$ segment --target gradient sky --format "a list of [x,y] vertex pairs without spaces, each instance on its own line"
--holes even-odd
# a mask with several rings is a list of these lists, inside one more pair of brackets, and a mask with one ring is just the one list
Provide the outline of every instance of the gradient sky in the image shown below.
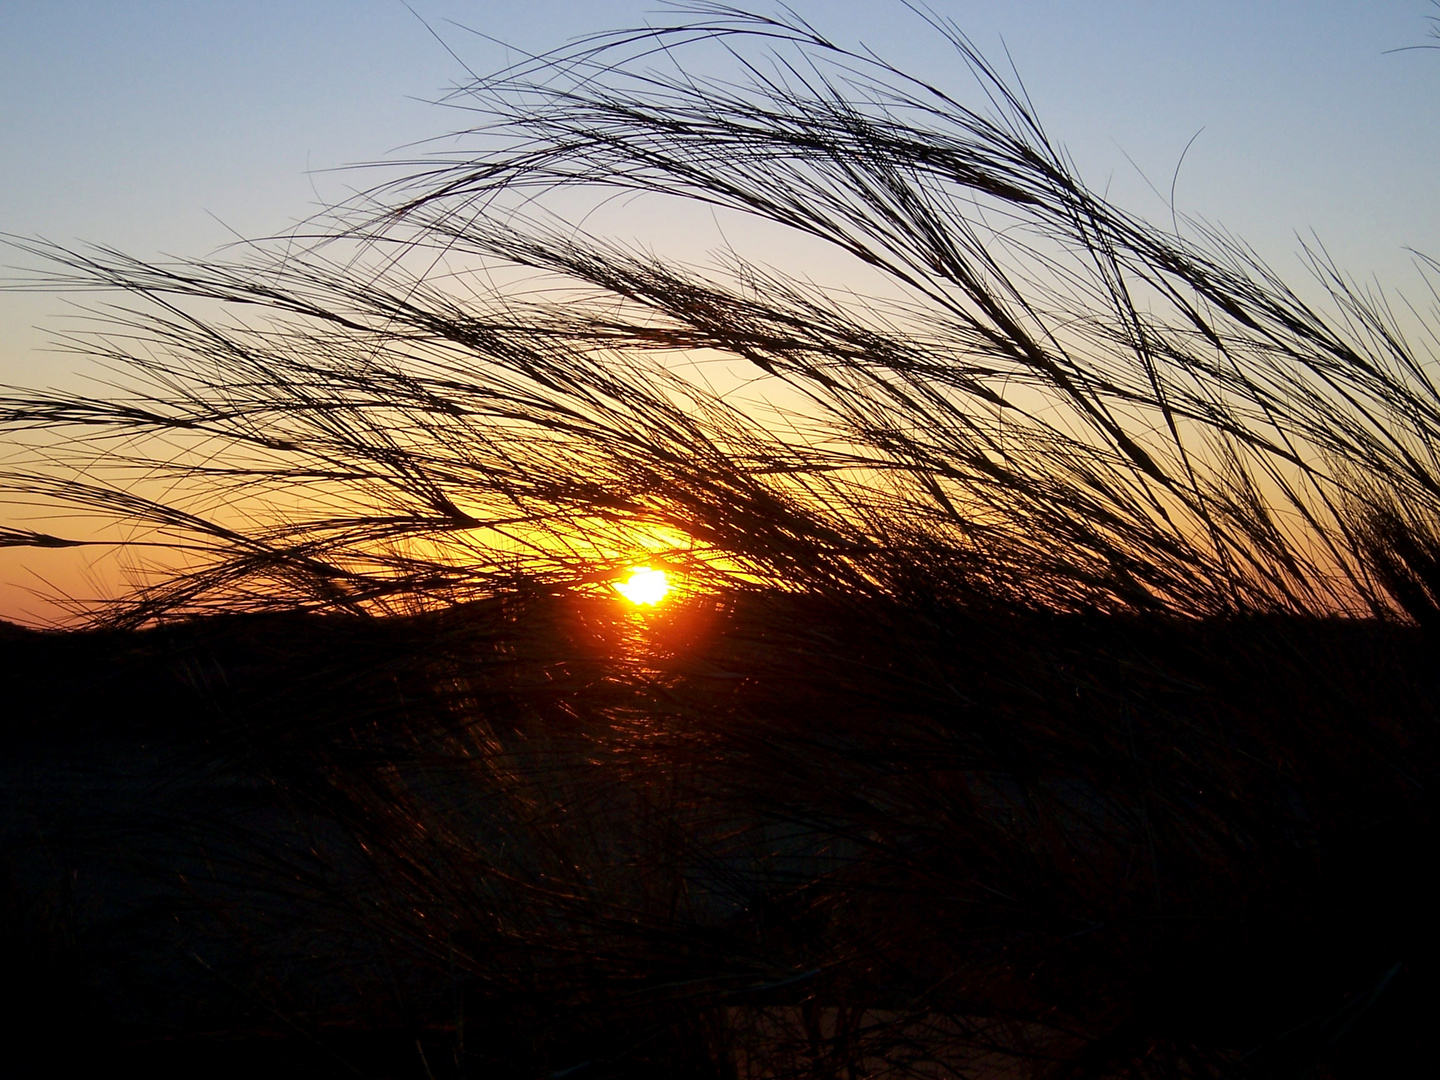
[[[141,256],[206,254],[237,236],[273,234],[364,181],[335,167],[369,160],[456,126],[456,115],[425,103],[466,74],[401,0],[206,0],[11,0],[0,10],[0,231],[58,241],[107,243]],[[1297,234],[1314,230],[1349,272],[1415,291],[1406,245],[1439,254],[1440,50],[1390,51],[1431,41],[1428,17],[1440,13],[1428,0],[1280,0],[1191,3],[1120,0],[1069,2],[938,0],[936,11],[952,18],[993,58],[1008,50],[1053,137],[1068,147],[1087,179],[1136,211],[1163,218],[1169,213],[1144,180],[1167,192],[1185,144],[1199,131],[1179,173],[1175,196],[1181,211],[1224,224],[1290,274]],[[454,25],[458,23],[532,51],[585,33],[652,21],[660,7],[649,0],[413,0],[413,7],[475,71],[492,70],[517,54]],[[968,92],[943,44],[897,2],[800,2],[797,9],[841,40],[861,40],[903,67]],[[0,295],[0,383],[68,381],[78,362],[37,353],[65,306],[53,297]]]
[[[654,0],[410,0],[415,14],[400,0],[10,0],[0,5],[0,231],[66,243],[101,242],[143,257],[208,254],[239,236],[272,235],[368,182],[338,166],[369,161],[460,125],[459,116],[426,103],[466,76],[417,14],[475,71],[491,71],[521,55],[464,27],[530,52],[588,33],[667,18]],[[1408,246],[1440,257],[1440,49],[1389,51],[1428,43],[1439,8],[1427,0],[1051,0],[932,0],[990,57],[1003,60],[1006,48],[1052,137],[1068,149],[1087,181],[1139,214],[1166,221],[1170,211],[1149,186],[1174,193],[1181,212],[1221,224],[1245,239],[1287,277],[1302,277],[1296,235],[1315,233],[1350,274],[1426,300]],[[863,42],[900,67],[974,99],[973,89],[942,42],[899,3],[793,0],[799,12],[842,43]],[[73,385],[85,374],[83,361],[42,351],[48,336],[65,329],[67,305],[56,297],[0,292],[0,384]],[[0,248],[0,266],[23,261]]]

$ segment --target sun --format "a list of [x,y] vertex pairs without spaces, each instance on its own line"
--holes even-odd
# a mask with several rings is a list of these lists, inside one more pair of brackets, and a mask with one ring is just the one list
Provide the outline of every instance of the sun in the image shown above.
[[659,603],[670,590],[670,584],[664,571],[645,566],[633,568],[627,580],[614,582],[614,587],[624,598],[637,605],[653,606]]

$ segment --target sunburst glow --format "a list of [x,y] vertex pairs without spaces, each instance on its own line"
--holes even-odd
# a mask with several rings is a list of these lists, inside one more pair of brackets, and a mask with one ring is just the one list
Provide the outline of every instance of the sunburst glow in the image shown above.
[[617,582],[613,585],[624,598],[637,605],[653,606],[659,603],[671,589],[665,571],[647,567],[635,567],[627,580]]

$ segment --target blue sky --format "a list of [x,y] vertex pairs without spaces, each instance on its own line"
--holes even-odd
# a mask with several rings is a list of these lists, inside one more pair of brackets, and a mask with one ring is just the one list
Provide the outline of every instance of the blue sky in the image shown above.
[[[203,4],[164,0],[17,0],[0,10],[0,231],[116,246],[139,256],[206,254],[236,237],[276,233],[365,181],[336,167],[371,160],[457,125],[457,115],[426,104],[466,74],[401,0],[210,0]],[[1175,182],[1180,210],[1224,225],[1253,244],[1285,274],[1299,277],[1295,235],[1314,230],[1348,271],[1414,293],[1418,287],[1405,246],[1440,254],[1440,214],[1434,194],[1440,161],[1440,50],[1386,51],[1426,42],[1437,8],[1426,0],[1281,0],[1193,3],[936,0],[936,11],[955,20],[989,56],[1012,58],[1052,135],[1067,147],[1089,181],[1146,216],[1169,216],[1145,179],[1167,193],[1185,145],[1198,133]],[[534,51],[577,36],[665,17],[649,0],[527,0],[517,3],[412,0],[412,7],[476,71],[493,70],[517,54],[456,24]],[[969,93],[945,46],[897,2],[798,2],[797,9],[840,40],[864,42],[902,67]],[[0,383],[67,383],[80,362],[37,352],[66,309],[58,298],[0,294]]]
[[[475,71],[488,71],[581,35],[668,18],[653,0],[411,0],[415,14],[399,0],[14,0],[0,5],[0,232],[114,246],[141,257],[206,255],[239,236],[274,235],[368,181],[339,167],[373,160],[461,125],[462,117],[429,104],[466,75],[417,14]],[[1249,242],[1287,278],[1303,280],[1297,237],[1314,231],[1348,273],[1428,301],[1406,246],[1440,256],[1440,50],[1389,51],[1431,42],[1431,0],[1151,0],[933,0],[989,56],[1002,61],[1007,50],[1052,137],[1066,147],[1089,182],[1135,213],[1165,221],[1171,180],[1181,212],[1221,224]],[[863,42],[897,65],[973,101],[973,88],[946,46],[900,3],[794,0],[797,10],[844,44]],[[83,359],[43,351],[47,339],[66,328],[69,309],[61,297],[0,292],[0,384],[75,386],[88,373]],[[29,604],[14,591],[21,582],[0,559],[0,612]],[[20,259],[0,249],[0,265]]]

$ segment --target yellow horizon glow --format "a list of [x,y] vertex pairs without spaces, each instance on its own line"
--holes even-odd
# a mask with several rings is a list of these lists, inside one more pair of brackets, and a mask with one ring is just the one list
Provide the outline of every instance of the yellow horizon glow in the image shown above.
[[628,580],[615,582],[614,587],[624,598],[636,605],[653,606],[659,603],[670,591],[670,584],[664,571],[645,566],[632,568]]

